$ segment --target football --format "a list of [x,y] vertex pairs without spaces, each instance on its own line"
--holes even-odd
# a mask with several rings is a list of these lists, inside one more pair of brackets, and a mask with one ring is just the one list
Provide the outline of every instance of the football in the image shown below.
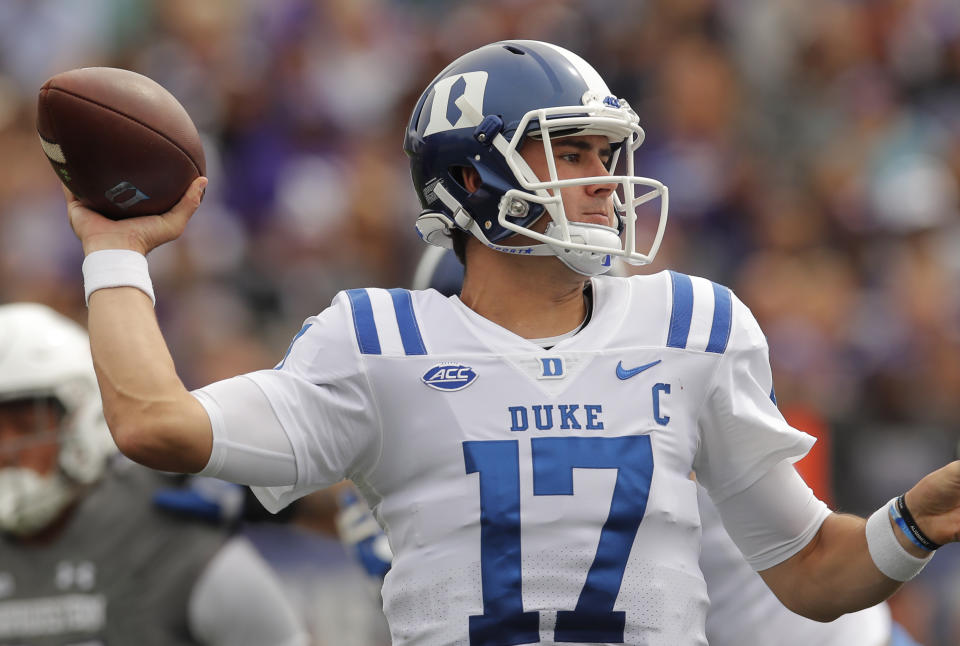
[[205,174],[205,158],[199,134],[188,113],[172,94],[150,78],[128,70],[105,67],[91,67],[71,70],[55,75],[43,84],[38,97],[37,128],[43,150],[59,178],[84,205],[112,219],[165,213],[176,204],[194,179]]

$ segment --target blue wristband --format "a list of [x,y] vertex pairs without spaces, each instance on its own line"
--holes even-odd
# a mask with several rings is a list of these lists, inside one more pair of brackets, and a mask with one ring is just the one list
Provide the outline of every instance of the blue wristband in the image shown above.
[[930,539],[920,530],[906,506],[904,495],[902,495],[892,501],[889,508],[889,514],[899,528],[910,540],[914,545],[923,550],[929,552],[933,552],[941,546]]

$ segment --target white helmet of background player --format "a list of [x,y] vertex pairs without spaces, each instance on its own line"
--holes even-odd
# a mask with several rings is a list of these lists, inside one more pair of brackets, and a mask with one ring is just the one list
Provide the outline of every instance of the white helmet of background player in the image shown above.
[[116,451],[102,412],[102,406],[86,333],[80,326],[43,305],[22,303],[0,306],[0,403],[18,400],[55,401],[64,410],[57,440],[59,444],[57,467],[52,474],[42,475],[32,470],[15,466],[0,468],[0,531],[28,535],[45,527],[76,499],[82,487],[96,481],[104,471],[108,457]]
[[[404,148],[410,159],[413,182],[423,208],[417,222],[418,233],[427,243],[450,248],[453,230],[466,231],[490,248],[505,253],[524,255],[554,255],[576,272],[592,276],[611,270],[613,256],[632,264],[651,263],[659,247],[667,217],[667,189],[660,181],[634,175],[634,153],[645,137],[637,115],[627,102],[613,95],[597,71],[577,55],[561,47],[539,41],[515,40],[490,44],[463,55],[447,67],[430,83],[415,107],[406,132]],[[601,135],[607,138],[614,152],[607,176],[560,180],[553,160],[552,139],[575,135]],[[617,227],[568,221],[559,191],[565,187],[599,184],[618,184],[614,199]],[[639,207],[659,198],[659,219],[653,241],[641,247],[636,239]],[[550,177],[538,178],[520,155],[519,147],[532,138],[544,145]],[[462,183],[463,168],[475,169],[481,185],[470,193]],[[503,241],[519,232],[536,243],[525,246],[507,246]],[[544,233],[533,230],[532,225],[545,215],[549,221]]]

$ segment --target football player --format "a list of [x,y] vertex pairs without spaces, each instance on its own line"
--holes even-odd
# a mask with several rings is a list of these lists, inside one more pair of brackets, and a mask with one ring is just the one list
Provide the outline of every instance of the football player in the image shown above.
[[[892,622],[890,610],[886,603],[848,614],[828,623],[815,622],[792,612],[785,608],[747,563],[723,527],[717,511],[703,487],[697,487],[702,529],[700,566],[706,581],[710,605],[706,621],[706,636],[710,646],[741,646],[745,644],[777,644],[781,646],[847,646],[851,644],[862,646],[916,646],[904,630]],[[382,532],[364,506],[355,501],[345,508],[342,518],[347,527],[341,534],[354,555],[371,577],[382,576],[389,567],[389,550],[375,548],[382,539]],[[447,297],[459,295],[462,287],[463,268],[451,251],[431,245],[424,252],[414,274],[413,290],[434,289]]]
[[[329,308],[306,320],[277,366],[188,391],[178,378],[153,311],[146,252],[178,236],[199,204],[206,178],[198,178],[179,205],[163,216],[108,221],[68,195],[70,220],[84,248],[91,337],[108,423],[122,452],[157,469],[195,472],[252,485],[271,510],[347,476],[358,486],[387,533],[395,559],[383,585],[384,608],[395,644],[545,644],[556,643],[705,644],[706,586],[698,565],[700,538],[695,470],[740,550],[787,607],[822,622],[882,601],[922,568],[941,544],[960,539],[960,462],[947,465],[866,519],[833,513],[813,495],[791,465],[811,448],[813,438],[788,426],[772,400],[766,340],[748,309],[726,287],[675,272],[625,278],[605,277],[615,258],[640,265],[651,261],[659,247],[667,211],[667,188],[634,172],[634,153],[645,137],[636,112],[611,92],[590,64],[566,49],[536,41],[504,41],[481,47],[455,60],[429,84],[413,111],[404,142],[422,211],[416,226],[427,243],[452,247],[465,262],[464,290],[454,299],[429,291],[358,289],[340,293]],[[650,239],[638,235],[638,215],[656,205]]]
[[307,640],[274,575],[246,540],[231,537],[221,528],[166,511],[155,496],[169,492],[170,479],[118,456],[104,420],[86,333],[80,326],[40,304],[0,304],[0,643],[24,645],[129,644],[235,646],[305,645]]

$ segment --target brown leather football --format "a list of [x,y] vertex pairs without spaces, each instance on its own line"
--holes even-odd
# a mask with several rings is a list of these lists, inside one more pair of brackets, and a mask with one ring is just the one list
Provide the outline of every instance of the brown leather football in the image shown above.
[[43,149],[59,178],[84,205],[112,219],[164,213],[176,204],[194,179],[205,174],[205,157],[197,129],[186,111],[173,95],[153,80],[131,71],[104,66],[70,70],[53,76],[41,88],[38,100],[37,127]]

